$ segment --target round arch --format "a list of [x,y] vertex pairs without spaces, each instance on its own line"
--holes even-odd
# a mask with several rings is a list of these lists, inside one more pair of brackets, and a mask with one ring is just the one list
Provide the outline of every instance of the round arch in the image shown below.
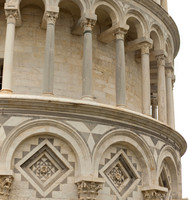
[[72,149],[76,157],[78,164],[78,172],[80,176],[86,176],[90,174],[91,164],[90,154],[88,149],[85,143],[82,138],[81,138],[77,132],[67,125],[54,120],[50,120],[44,119],[46,120],[34,120],[16,128],[6,139],[3,143],[1,152],[0,156],[0,160],[2,164],[1,168],[8,169],[6,170],[11,170],[11,163],[13,155],[16,149],[24,140],[29,138],[30,137],[34,136],[48,134],[46,135],[54,136],[67,142]]
[[[86,14],[86,10],[89,9],[90,5],[89,1],[85,0],[71,0],[71,1],[77,5],[80,9],[81,13],[81,17],[85,12]],[[70,2],[70,0],[62,0],[58,0],[58,5],[60,5],[62,3],[68,1],[66,2]]]
[[128,146],[132,151],[136,152],[137,157],[140,159],[140,163],[142,164],[143,169],[145,169],[144,177],[145,185],[148,186],[152,183],[152,181],[155,176],[156,167],[154,157],[153,157],[149,148],[146,144],[138,135],[133,132],[126,130],[122,129],[118,129],[110,132],[103,137],[97,145],[94,150],[93,156],[92,159],[92,167],[94,170],[94,174],[97,175],[99,167],[101,156],[111,145],[116,144],[123,144]]
[[112,22],[112,26],[120,22],[121,18],[121,11],[118,6],[117,4],[112,1],[106,0],[97,0],[93,2],[92,7],[92,12],[94,12],[95,13],[98,8],[100,8],[107,12],[110,17]]
[[133,19],[133,22],[135,26],[137,33],[138,38],[143,37],[148,37],[149,33],[149,28],[147,22],[147,21],[144,17],[140,12],[133,9],[131,9],[126,13],[125,22],[127,24],[129,19]]
[[26,6],[31,5],[33,5],[38,7],[42,9],[43,10],[45,10],[45,4],[46,6],[45,0],[34,0],[30,1],[24,0],[19,0],[19,5],[20,9],[21,9]]
[[161,151],[158,159],[157,166],[157,183],[159,178],[159,177],[161,173],[162,166],[164,162],[164,160],[167,164],[170,171],[172,183],[171,187],[172,189],[173,195],[173,199],[179,198],[178,195],[180,180],[179,182],[180,166],[177,155],[174,149],[170,146],[165,146]]
[[150,36],[153,41],[153,46],[154,50],[164,50],[165,48],[165,43],[164,39],[163,32],[160,27],[156,24],[153,24],[150,29]]

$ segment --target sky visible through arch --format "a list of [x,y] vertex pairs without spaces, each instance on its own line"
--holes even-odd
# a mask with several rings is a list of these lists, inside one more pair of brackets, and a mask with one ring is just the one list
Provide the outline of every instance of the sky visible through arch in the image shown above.
[[[180,50],[175,60],[175,68],[176,80],[174,88],[175,113],[176,129],[186,140],[189,147],[189,0],[168,0],[168,7],[169,13],[176,23],[179,30],[180,36],[181,41]],[[183,194],[183,198],[189,198],[189,149],[182,158],[182,182]]]

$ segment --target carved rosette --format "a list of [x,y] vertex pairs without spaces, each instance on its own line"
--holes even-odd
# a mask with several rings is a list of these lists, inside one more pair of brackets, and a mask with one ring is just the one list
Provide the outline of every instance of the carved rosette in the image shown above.
[[13,180],[13,176],[9,175],[0,175],[0,197],[4,200],[6,200],[10,194],[11,187]]
[[47,25],[48,24],[50,24],[55,25],[56,21],[56,20],[58,17],[58,13],[56,12],[47,11],[46,14]]
[[116,40],[124,40],[126,33],[127,35],[127,30],[122,28],[118,28],[115,33],[114,36],[115,34]]
[[88,18],[84,18],[81,22],[81,28],[82,26],[84,30],[84,34],[86,32],[92,32],[92,30],[96,23],[96,20]]
[[81,200],[96,200],[97,194],[98,196],[98,191],[101,189],[103,189],[103,184],[102,182],[90,181],[83,181],[85,180],[78,182],[76,183],[78,190],[78,199]]
[[143,194],[144,200],[165,200],[166,194],[166,192],[158,190],[146,190],[148,191],[143,191]]
[[5,11],[5,15],[7,20],[7,24],[13,23],[11,24],[16,24],[16,20],[18,19],[19,15],[19,13],[17,9],[6,9]]
[[157,66],[160,67],[160,66],[165,67],[165,55],[161,54],[163,55],[160,55],[156,56],[157,62]]

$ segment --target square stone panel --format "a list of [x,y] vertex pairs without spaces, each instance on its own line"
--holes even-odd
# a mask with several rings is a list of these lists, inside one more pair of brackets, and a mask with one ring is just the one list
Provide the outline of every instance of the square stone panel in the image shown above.
[[14,166],[18,169],[18,170],[27,180],[43,197],[47,196],[52,190],[60,184],[73,170],[73,168],[69,163],[62,155],[48,140],[45,140],[42,142],[29,153]]

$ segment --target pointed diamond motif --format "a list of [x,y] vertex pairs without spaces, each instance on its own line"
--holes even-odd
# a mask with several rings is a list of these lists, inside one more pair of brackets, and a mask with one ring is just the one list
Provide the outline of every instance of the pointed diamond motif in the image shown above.
[[133,191],[140,181],[140,177],[138,173],[128,157],[123,150],[120,150],[100,171],[100,173],[105,179],[108,184],[114,192],[119,199],[123,199],[125,198]]
[[20,172],[30,183],[41,195],[45,197],[46,196],[57,186],[73,171],[73,167],[70,164],[62,155],[48,140],[44,140],[29,153],[21,160],[15,165],[16,167]]

